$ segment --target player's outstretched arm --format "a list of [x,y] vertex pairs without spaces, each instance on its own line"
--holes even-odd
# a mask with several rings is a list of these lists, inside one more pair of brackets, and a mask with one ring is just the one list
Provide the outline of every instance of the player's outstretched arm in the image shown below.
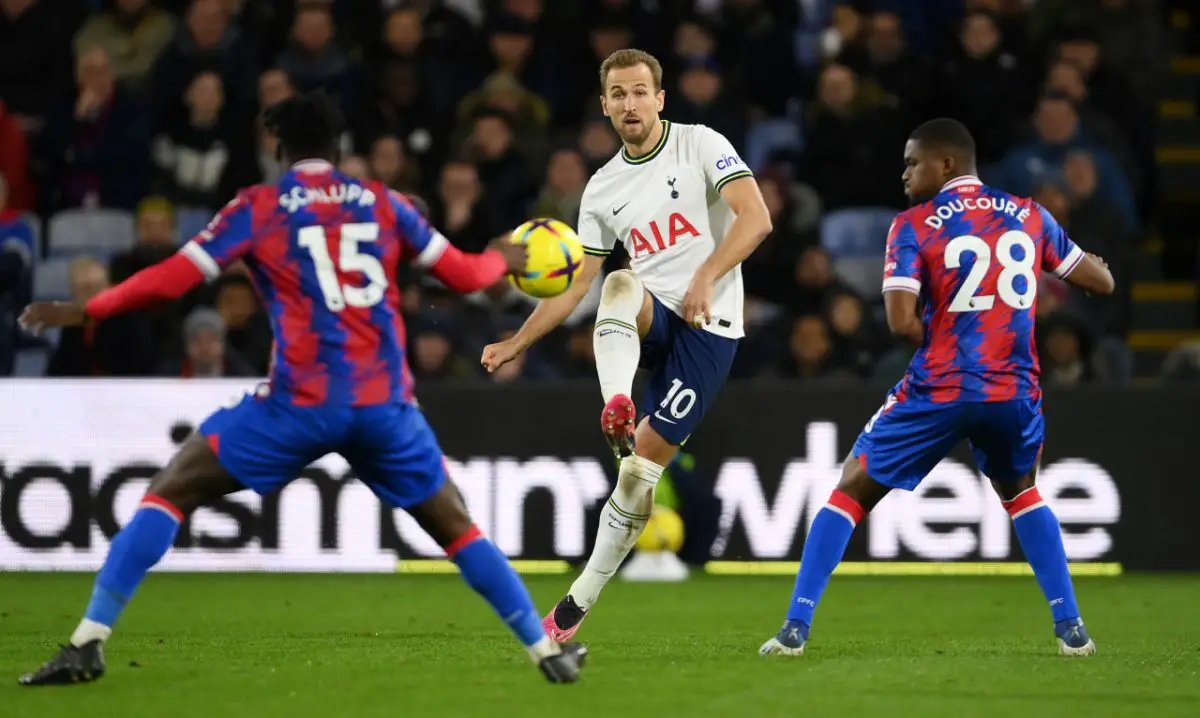
[[897,289],[884,291],[884,298],[887,323],[891,333],[895,338],[907,341],[916,345],[922,344],[924,340],[924,325],[917,312],[918,295],[914,292]]
[[478,254],[462,252],[447,242],[436,261],[430,266],[429,272],[450,289],[458,293],[469,294],[492,286],[506,275],[523,271],[526,265],[528,251],[526,246],[513,243],[502,237],[492,242],[487,250]]
[[1086,253],[1074,269],[1064,277],[1065,281],[1086,291],[1095,294],[1111,295],[1115,289],[1115,281],[1107,264],[1101,257],[1091,253]]
[[721,188],[721,195],[735,215],[735,219],[724,239],[696,273],[685,296],[683,304],[683,315],[694,323],[701,317],[705,325],[711,321],[710,306],[713,287],[725,274],[748,258],[772,230],[772,221],[757,183],[751,175],[730,181]]
[[604,265],[605,257],[587,254],[584,258],[580,274],[567,291],[558,296],[541,301],[517,333],[511,339],[486,346],[480,362],[489,372],[493,372],[520,354],[567,319],[580,303]]
[[137,272],[125,281],[98,294],[85,304],[74,302],[35,302],[25,309],[19,321],[22,327],[36,333],[47,327],[77,326],[89,318],[98,320],[181,297],[203,281],[204,275],[194,261],[181,252],[159,263]]

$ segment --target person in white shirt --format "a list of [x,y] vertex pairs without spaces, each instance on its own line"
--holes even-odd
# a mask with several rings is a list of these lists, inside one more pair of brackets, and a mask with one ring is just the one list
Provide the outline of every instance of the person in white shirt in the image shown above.
[[[543,622],[548,634],[557,641],[569,640],[638,539],[652,512],[656,484],[680,446],[697,426],[725,382],[743,331],[743,291],[740,265],[772,229],[770,217],[753,175],[726,138],[706,126],[674,124],[659,117],[664,105],[661,64],[650,54],[627,48],[613,53],[600,65],[601,105],[623,142],[622,150],[590,178],[583,195],[577,231],[587,253],[581,275],[564,295],[542,301],[513,338],[485,347],[481,361],[490,373],[514,358],[569,317],[600,272],[605,258],[620,240],[631,259],[630,269],[613,272],[604,280],[593,335],[599,383],[605,401],[600,426],[621,462],[617,485],[603,512],[593,552],[582,574]],[[630,396],[638,365],[651,370],[642,421],[635,426],[637,410]]]

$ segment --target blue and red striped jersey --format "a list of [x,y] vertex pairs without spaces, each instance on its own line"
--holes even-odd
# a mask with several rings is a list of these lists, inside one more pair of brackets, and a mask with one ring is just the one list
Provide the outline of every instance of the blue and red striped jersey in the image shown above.
[[413,380],[405,357],[405,333],[396,278],[399,262],[408,261],[427,267],[437,262],[448,246],[446,238],[431,227],[405,197],[374,181],[362,182],[338,171],[326,161],[304,161],[293,166],[276,185],[256,185],[242,191],[182,250],[211,281],[228,265],[242,258],[269,315],[275,342],[270,380],[273,395],[300,406],[335,405],[361,406],[413,399]]
[[1040,397],[1039,366],[1034,334],[1038,281],[1043,269],[1065,279],[1085,255],[1047,210],[1028,198],[1016,197],[986,185],[967,175],[948,182],[935,198],[899,213],[888,232],[883,291],[910,291],[922,297],[925,338],[897,389],[897,398],[924,400],[937,403],[958,401],[985,402]]

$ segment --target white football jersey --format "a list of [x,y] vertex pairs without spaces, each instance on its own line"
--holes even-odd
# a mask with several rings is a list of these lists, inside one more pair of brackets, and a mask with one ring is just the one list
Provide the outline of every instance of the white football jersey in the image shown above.
[[[631,259],[631,267],[648,291],[688,323],[693,318],[681,316],[683,300],[694,275],[724,238],[735,216],[720,195],[720,190],[728,181],[753,175],[723,135],[703,125],[676,124],[663,120],[663,135],[652,151],[641,157],[631,158],[624,149],[592,176],[583,194],[577,231],[587,254],[603,256],[609,254],[619,240],[623,243]],[[717,335],[735,339],[743,337],[743,287],[740,266],[732,269],[715,284],[711,307],[712,321],[705,329]]]

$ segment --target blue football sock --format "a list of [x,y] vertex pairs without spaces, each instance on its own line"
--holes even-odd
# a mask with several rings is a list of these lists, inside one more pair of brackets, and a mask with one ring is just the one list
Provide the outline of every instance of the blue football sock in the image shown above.
[[816,515],[804,544],[801,562],[787,616],[789,622],[799,621],[804,624],[803,635],[807,638],[814,612],[832,573],[843,557],[844,552],[857,524],[866,515],[861,506],[850,496],[835,490],[826,505]]
[[147,572],[164,556],[174,542],[182,517],[178,509],[162,499],[148,495],[128,524],[114,537],[109,553],[96,579],[93,593],[85,615],[87,619],[111,628],[115,623]]
[[1012,517],[1014,528],[1024,553],[1050,606],[1055,623],[1080,617],[1058,521],[1049,506],[1044,503],[1035,486],[1021,493],[1011,501],[1003,502]]
[[502,552],[474,527],[447,548],[447,553],[458,567],[466,582],[489,603],[525,646],[532,646],[542,640],[546,635],[529,592]]

